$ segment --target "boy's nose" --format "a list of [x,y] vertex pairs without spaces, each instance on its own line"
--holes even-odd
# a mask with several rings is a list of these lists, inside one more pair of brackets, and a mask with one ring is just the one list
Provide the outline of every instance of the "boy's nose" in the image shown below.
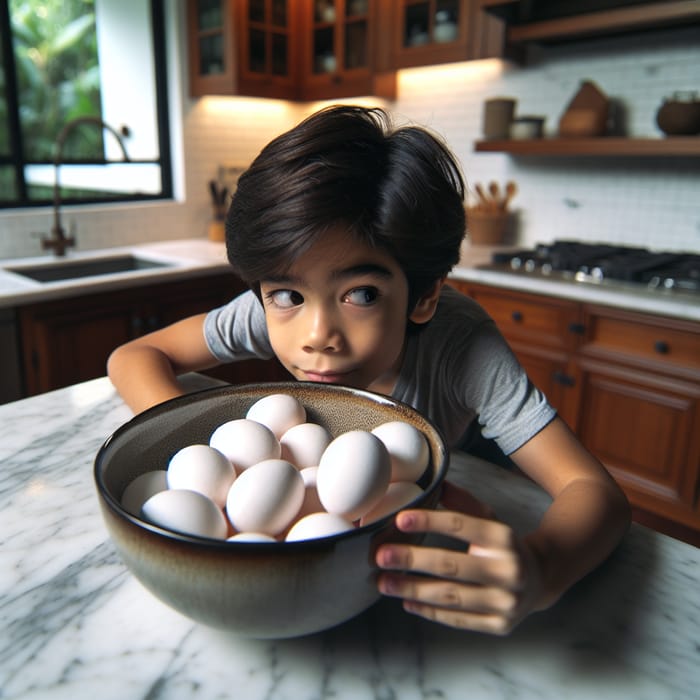
[[308,324],[304,346],[304,350],[308,352],[332,352],[337,351],[341,348],[342,340],[342,336],[332,314],[327,310],[320,308],[312,310],[308,319]]

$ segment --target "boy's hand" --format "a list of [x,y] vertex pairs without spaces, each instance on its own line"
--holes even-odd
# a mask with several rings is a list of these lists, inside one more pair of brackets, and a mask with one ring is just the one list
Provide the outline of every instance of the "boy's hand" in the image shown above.
[[[386,544],[377,549],[376,564],[387,571],[379,575],[379,590],[383,594],[404,599],[404,610],[449,626],[502,635],[508,634],[521,620],[534,610],[541,591],[541,576],[534,556],[507,525],[453,510],[405,510],[396,515],[396,527],[405,532],[421,532],[442,534],[464,542],[464,551],[410,545]],[[450,490],[449,497],[442,500],[448,505],[454,496],[458,501],[461,494]],[[470,501],[468,511],[473,512]]]

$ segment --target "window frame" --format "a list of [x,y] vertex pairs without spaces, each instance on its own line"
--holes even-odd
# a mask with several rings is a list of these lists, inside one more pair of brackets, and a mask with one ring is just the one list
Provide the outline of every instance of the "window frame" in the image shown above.
[[[67,205],[120,204],[134,202],[173,200],[173,173],[170,136],[166,28],[164,0],[150,0],[150,9],[152,29],[156,116],[159,158],[146,160],[130,159],[132,163],[154,164],[160,167],[160,193],[124,193],[117,196],[101,196],[97,193],[91,197],[61,197],[61,203]],[[0,154],[0,165],[13,167],[16,180],[16,197],[5,200],[0,192],[0,210],[7,211],[29,208],[33,209],[53,206],[53,199],[50,195],[43,199],[29,198],[24,168],[29,165],[54,166],[53,160],[33,161],[25,160],[21,125],[15,61],[9,3],[0,1],[0,42],[5,78],[8,121],[9,154]],[[90,165],[106,165],[116,162],[102,158],[85,159],[66,159],[64,163],[71,166]],[[104,138],[113,138],[106,134]]]

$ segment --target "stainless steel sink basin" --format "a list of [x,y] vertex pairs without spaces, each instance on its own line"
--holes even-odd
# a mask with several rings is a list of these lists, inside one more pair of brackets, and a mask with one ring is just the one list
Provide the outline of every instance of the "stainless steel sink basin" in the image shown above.
[[101,276],[119,273],[140,271],[149,269],[171,267],[170,263],[157,262],[129,254],[111,257],[79,260],[55,261],[29,266],[16,265],[5,267],[7,271],[41,282],[49,282],[62,281],[93,276]]

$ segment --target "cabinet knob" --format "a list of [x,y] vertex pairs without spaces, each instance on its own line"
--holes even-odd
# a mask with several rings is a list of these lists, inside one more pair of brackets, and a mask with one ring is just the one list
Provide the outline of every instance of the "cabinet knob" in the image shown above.
[[556,371],[558,372],[554,372],[553,377],[554,381],[559,384],[570,387],[575,385],[575,379],[561,371]]
[[133,314],[130,320],[131,331],[132,335],[136,337],[142,334],[143,330],[143,321],[139,315]]
[[518,323],[522,322],[523,318],[523,316],[522,312],[516,310],[512,312],[511,316],[513,321],[517,323]]
[[569,332],[579,335],[583,335],[585,331],[585,327],[583,323],[571,322],[568,327]]
[[654,349],[657,353],[662,354],[669,354],[670,348],[667,342],[662,340],[657,340],[654,344]]

